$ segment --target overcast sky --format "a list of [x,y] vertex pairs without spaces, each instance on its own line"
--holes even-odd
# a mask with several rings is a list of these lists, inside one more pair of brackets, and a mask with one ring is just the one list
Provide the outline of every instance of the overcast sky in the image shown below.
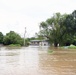
[[70,14],[69,13],[73,12],[76,8],[76,0],[0,0],[0,31],[4,33],[2,34],[5,34],[11,30],[16,32],[20,34],[22,37],[24,33],[24,28],[26,27],[27,34],[25,35],[28,37],[34,36],[35,33],[39,31],[39,23],[46,20],[47,18],[51,17],[54,13],[59,12],[62,14],[66,13]]

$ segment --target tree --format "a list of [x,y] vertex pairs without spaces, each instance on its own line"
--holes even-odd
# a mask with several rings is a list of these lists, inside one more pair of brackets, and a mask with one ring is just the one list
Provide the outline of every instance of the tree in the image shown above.
[[63,24],[64,21],[67,15],[66,14],[64,15],[59,14],[61,13],[57,13],[53,15],[54,16],[48,19],[44,22],[42,22],[40,23],[40,27],[41,31],[40,29],[41,34],[49,39],[49,41],[50,41],[55,44],[54,45],[56,48],[59,42],[60,46],[61,45],[63,40],[63,36],[65,35],[63,35],[65,32],[65,28]]
[[18,44],[22,45],[23,43],[23,41],[19,34],[18,34],[13,31],[9,31],[11,32],[7,33],[3,40],[5,45],[14,44]]
[[0,32],[0,44],[4,43],[3,42],[3,39],[4,37],[2,32]]
[[67,30],[68,33],[69,31],[69,33],[74,35],[76,32],[76,10],[74,11],[73,12],[73,13],[68,15],[66,18],[64,22],[64,24]]
[[[72,44],[72,43],[76,45],[76,39],[75,41],[76,37],[76,10],[74,10],[71,15],[70,13],[66,18],[64,22],[64,24],[66,28],[66,32],[68,35],[68,39],[67,38],[66,43]],[[69,39],[69,41],[67,40]]]

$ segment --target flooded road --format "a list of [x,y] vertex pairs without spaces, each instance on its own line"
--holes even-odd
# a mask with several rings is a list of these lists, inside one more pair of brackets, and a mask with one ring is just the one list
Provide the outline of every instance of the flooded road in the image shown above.
[[54,52],[51,54],[48,53],[48,49],[49,51],[48,47],[35,47],[29,46],[31,47],[23,47],[20,49],[12,49],[4,47],[1,48],[0,53],[0,75],[76,75],[76,50],[69,50],[65,49],[67,50],[56,49],[56,51],[54,48]]

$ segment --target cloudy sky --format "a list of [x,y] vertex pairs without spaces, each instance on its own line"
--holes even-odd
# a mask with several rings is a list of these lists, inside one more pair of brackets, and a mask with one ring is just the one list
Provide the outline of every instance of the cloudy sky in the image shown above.
[[51,17],[54,13],[59,12],[62,14],[66,13],[70,13],[74,11],[76,8],[76,0],[0,0],[0,31],[4,33],[2,34],[5,34],[9,32],[10,30],[14,31],[18,33],[22,36],[23,36],[24,32],[24,28],[26,27],[27,34],[25,35],[28,37],[34,36],[35,33],[39,31],[39,23],[46,20],[47,18]]

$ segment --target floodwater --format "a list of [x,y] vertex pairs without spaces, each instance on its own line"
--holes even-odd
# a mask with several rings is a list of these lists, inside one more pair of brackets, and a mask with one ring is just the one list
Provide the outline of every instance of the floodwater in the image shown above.
[[47,47],[39,47],[31,46],[29,47],[23,47],[19,49],[14,49],[3,47],[1,47],[0,52],[0,75],[76,75],[76,50],[72,50],[64,49],[66,50],[60,49],[52,49],[55,51],[51,54],[48,53],[49,48]]

